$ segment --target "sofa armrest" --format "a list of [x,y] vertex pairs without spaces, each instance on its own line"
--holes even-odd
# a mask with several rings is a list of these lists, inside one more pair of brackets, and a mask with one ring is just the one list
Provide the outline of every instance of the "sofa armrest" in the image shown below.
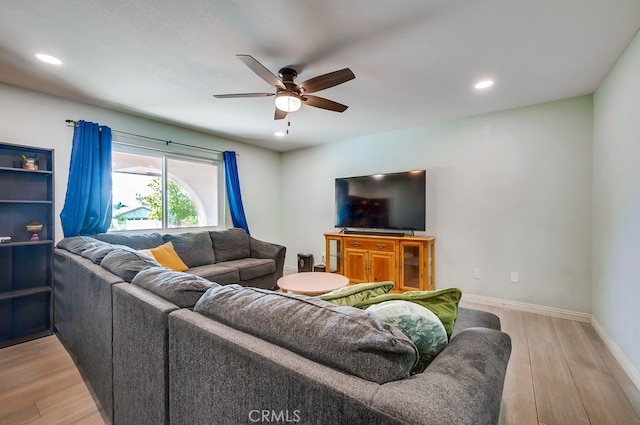
[[125,283],[113,285],[113,375],[114,423],[119,424],[130,423],[140,425],[164,425],[169,423],[168,399],[169,395],[168,356],[168,317],[171,312],[180,309],[176,305],[136,285]]
[[[374,407],[408,423],[437,425],[454,424],[482,425],[497,424],[499,419],[503,389],[507,366],[511,351],[511,340],[508,334],[497,330],[482,328],[468,328],[458,333],[428,367],[423,373],[415,375],[408,379],[387,383],[381,386],[373,402]],[[427,405],[428,415],[425,415]]]
[[273,243],[262,241],[249,236],[250,252],[250,256],[254,258],[273,259],[276,263],[276,280],[283,276],[283,271],[286,252],[286,247]]
[[501,330],[501,325],[499,317],[492,313],[484,311],[469,308],[459,307],[458,314],[453,332],[451,336],[452,340],[457,334],[466,329],[474,327],[479,327],[497,330]]

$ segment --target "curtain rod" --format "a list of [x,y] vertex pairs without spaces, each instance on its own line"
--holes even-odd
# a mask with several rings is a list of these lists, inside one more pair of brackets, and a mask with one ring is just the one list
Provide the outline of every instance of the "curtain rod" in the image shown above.
[[[219,150],[208,148],[175,142],[168,140],[151,137],[117,130],[112,129],[112,132],[133,136],[161,142],[165,143],[167,146],[171,144],[209,151],[220,153],[224,152]],[[64,121],[74,127],[78,126],[78,121],[76,120],[67,119]]]

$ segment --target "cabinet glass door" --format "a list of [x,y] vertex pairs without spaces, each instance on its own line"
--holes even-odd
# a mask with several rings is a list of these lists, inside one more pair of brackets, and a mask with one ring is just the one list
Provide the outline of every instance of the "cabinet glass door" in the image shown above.
[[326,241],[327,246],[326,250],[327,252],[326,267],[327,265],[326,271],[334,273],[343,274],[343,268],[341,254],[341,239],[337,238],[332,238],[328,237]]
[[421,266],[421,258],[423,258],[423,245],[418,243],[401,243],[401,271],[400,288],[406,290],[418,290],[422,289],[421,283],[424,279],[423,278],[424,269]]

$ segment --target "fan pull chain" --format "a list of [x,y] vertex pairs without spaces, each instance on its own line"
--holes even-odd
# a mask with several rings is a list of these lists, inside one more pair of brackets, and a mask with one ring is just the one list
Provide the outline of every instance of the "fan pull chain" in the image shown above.
[[289,117],[288,121],[286,133],[288,136],[289,132],[289,128],[291,125],[290,119]]

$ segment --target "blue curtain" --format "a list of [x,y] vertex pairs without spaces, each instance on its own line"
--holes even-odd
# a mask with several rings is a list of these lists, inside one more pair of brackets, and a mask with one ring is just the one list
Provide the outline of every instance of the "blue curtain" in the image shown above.
[[64,206],[60,215],[64,236],[89,235],[106,232],[110,226],[112,210],[112,157],[111,151],[112,139],[111,128],[90,122],[79,121],[74,131],[68,182]]
[[236,158],[236,153],[233,151],[226,151],[223,153],[225,166],[225,179],[228,198],[232,219],[234,227],[243,228],[247,234],[250,234],[244,211],[241,195]]

